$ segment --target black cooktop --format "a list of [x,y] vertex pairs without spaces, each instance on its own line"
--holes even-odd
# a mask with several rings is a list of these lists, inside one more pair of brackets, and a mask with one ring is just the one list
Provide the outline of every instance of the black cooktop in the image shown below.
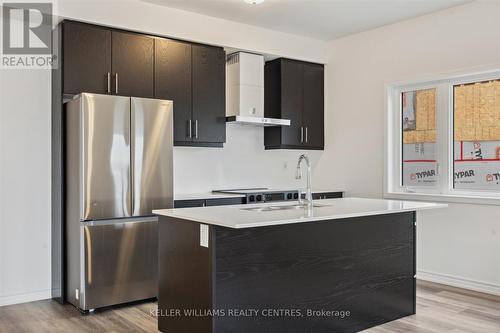
[[246,199],[246,203],[266,202],[277,201],[298,200],[298,190],[286,190],[263,188],[247,188],[245,189],[237,189],[215,190],[211,192],[216,193],[238,194],[245,195]]

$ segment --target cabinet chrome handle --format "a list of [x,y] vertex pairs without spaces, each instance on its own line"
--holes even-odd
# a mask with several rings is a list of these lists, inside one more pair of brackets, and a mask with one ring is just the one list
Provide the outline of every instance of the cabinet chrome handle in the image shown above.
[[192,138],[192,121],[190,118],[188,121],[188,138]]
[[107,93],[110,94],[111,94],[111,73],[109,72],[107,72]]
[[304,134],[303,127],[302,125],[300,129],[301,133],[301,143],[305,142],[304,141]]
[[119,85],[118,80],[118,73],[115,73],[115,93],[118,94],[118,89]]
[[195,120],[195,137],[197,140],[198,136],[198,120]]
[[305,129],[305,142],[308,143],[308,126],[306,126]]

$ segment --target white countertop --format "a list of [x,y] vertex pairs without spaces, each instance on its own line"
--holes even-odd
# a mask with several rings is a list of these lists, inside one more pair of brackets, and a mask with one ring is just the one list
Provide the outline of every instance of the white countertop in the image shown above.
[[189,220],[201,223],[222,226],[232,228],[247,228],[307,222],[314,221],[338,219],[414,211],[448,207],[444,204],[391,200],[356,198],[341,198],[337,199],[326,199],[313,201],[321,207],[316,207],[311,210],[305,209],[296,209],[265,211],[257,211],[245,210],[249,208],[273,206],[284,206],[298,203],[293,201],[274,203],[219,206],[209,207],[166,209],[152,211],[157,215]]
[[323,193],[340,192],[345,192],[345,189],[314,189],[313,187],[312,192],[313,193]]

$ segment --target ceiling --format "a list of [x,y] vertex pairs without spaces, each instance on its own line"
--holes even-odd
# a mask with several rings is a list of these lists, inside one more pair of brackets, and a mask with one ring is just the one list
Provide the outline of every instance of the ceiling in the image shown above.
[[250,5],[241,0],[142,0],[144,1],[174,8],[198,13],[285,32],[314,38],[322,40],[329,40],[367,30],[465,3],[471,0],[267,0],[263,3],[258,5]]

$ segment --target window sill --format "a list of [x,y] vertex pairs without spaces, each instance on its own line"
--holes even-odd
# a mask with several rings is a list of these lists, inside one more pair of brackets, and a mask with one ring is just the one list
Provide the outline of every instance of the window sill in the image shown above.
[[456,194],[447,194],[429,193],[407,192],[388,192],[384,193],[384,199],[414,200],[419,201],[432,201],[448,203],[474,204],[477,205],[500,205],[500,196],[490,196],[484,195],[480,196],[476,195]]

